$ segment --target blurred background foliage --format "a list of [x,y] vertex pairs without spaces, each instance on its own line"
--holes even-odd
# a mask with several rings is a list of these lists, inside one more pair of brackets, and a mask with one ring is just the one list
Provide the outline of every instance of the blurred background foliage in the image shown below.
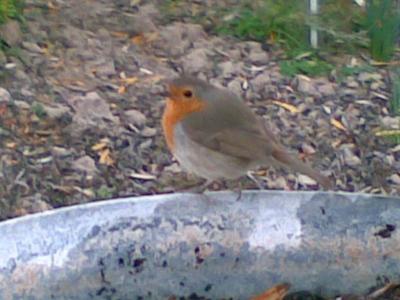
[[[318,15],[312,16],[308,14],[308,0],[261,0],[221,1],[212,8],[213,12],[204,12],[189,5],[187,1],[177,0],[167,0],[164,5],[170,17],[183,12],[204,25],[217,34],[233,36],[245,40],[254,40],[273,46],[278,46],[284,49],[288,60],[282,66],[283,71],[289,76],[300,73],[312,76],[322,75],[332,70],[333,66],[328,58],[343,54],[361,54],[369,55],[376,61],[390,61],[395,53],[398,40],[400,24],[399,0],[366,0],[366,6],[359,6],[352,0],[319,0],[320,10]],[[320,47],[316,50],[310,47],[309,38],[309,29],[311,25],[319,30]],[[302,55],[310,51],[311,55]]]
[[10,18],[15,19],[20,19],[22,15],[23,7],[23,1],[21,0],[0,0],[0,24],[2,24],[6,22],[6,20]]

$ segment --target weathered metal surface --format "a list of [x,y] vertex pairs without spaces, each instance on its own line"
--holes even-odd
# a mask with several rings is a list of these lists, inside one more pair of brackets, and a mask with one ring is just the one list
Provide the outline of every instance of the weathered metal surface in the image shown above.
[[308,290],[331,296],[340,293],[364,293],[383,278],[400,281],[400,199],[354,194],[345,194],[302,192],[243,192],[241,201],[236,201],[237,194],[229,192],[212,193],[207,196],[188,194],[173,194],[105,201],[61,209],[11,220],[0,223],[0,299],[167,299],[171,296],[187,296],[195,294],[211,299],[229,298],[236,299],[248,299],[277,283],[290,282],[294,290]]

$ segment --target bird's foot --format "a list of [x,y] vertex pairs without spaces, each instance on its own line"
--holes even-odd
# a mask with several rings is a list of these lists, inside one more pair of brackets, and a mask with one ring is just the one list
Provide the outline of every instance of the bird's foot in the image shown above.
[[253,174],[250,170],[249,172],[246,173],[248,174],[246,174],[248,178],[252,180],[257,186],[260,190],[264,190],[266,189],[265,186],[262,185]]

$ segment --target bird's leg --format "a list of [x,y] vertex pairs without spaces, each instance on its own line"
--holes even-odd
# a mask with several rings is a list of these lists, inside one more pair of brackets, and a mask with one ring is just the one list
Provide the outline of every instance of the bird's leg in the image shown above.
[[242,184],[240,181],[238,184],[238,187],[233,191],[237,192],[238,195],[237,196],[236,201],[239,201],[241,199],[242,195]]
[[252,180],[252,181],[256,183],[256,184],[260,190],[264,190],[265,188],[256,178],[252,173],[251,171],[248,171],[246,175],[247,175],[248,178]]
[[203,194],[210,184],[213,183],[213,180],[209,179],[206,179],[206,181],[200,185],[196,185],[192,187],[182,190],[182,192],[195,193],[199,194]]

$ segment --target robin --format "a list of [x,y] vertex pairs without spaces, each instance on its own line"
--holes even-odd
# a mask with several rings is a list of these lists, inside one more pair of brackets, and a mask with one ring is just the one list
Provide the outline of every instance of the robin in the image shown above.
[[219,88],[195,77],[183,76],[171,81],[169,85],[169,97],[167,101],[162,120],[162,124],[167,144],[172,153],[184,168],[207,180],[207,184],[217,179],[236,179],[261,166],[282,166],[287,167],[297,172],[307,175],[315,180],[326,189],[332,188],[330,179],[316,171],[300,160],[288,153],[275,135],[263,125],[249,107],[236,95],[228,90]]

